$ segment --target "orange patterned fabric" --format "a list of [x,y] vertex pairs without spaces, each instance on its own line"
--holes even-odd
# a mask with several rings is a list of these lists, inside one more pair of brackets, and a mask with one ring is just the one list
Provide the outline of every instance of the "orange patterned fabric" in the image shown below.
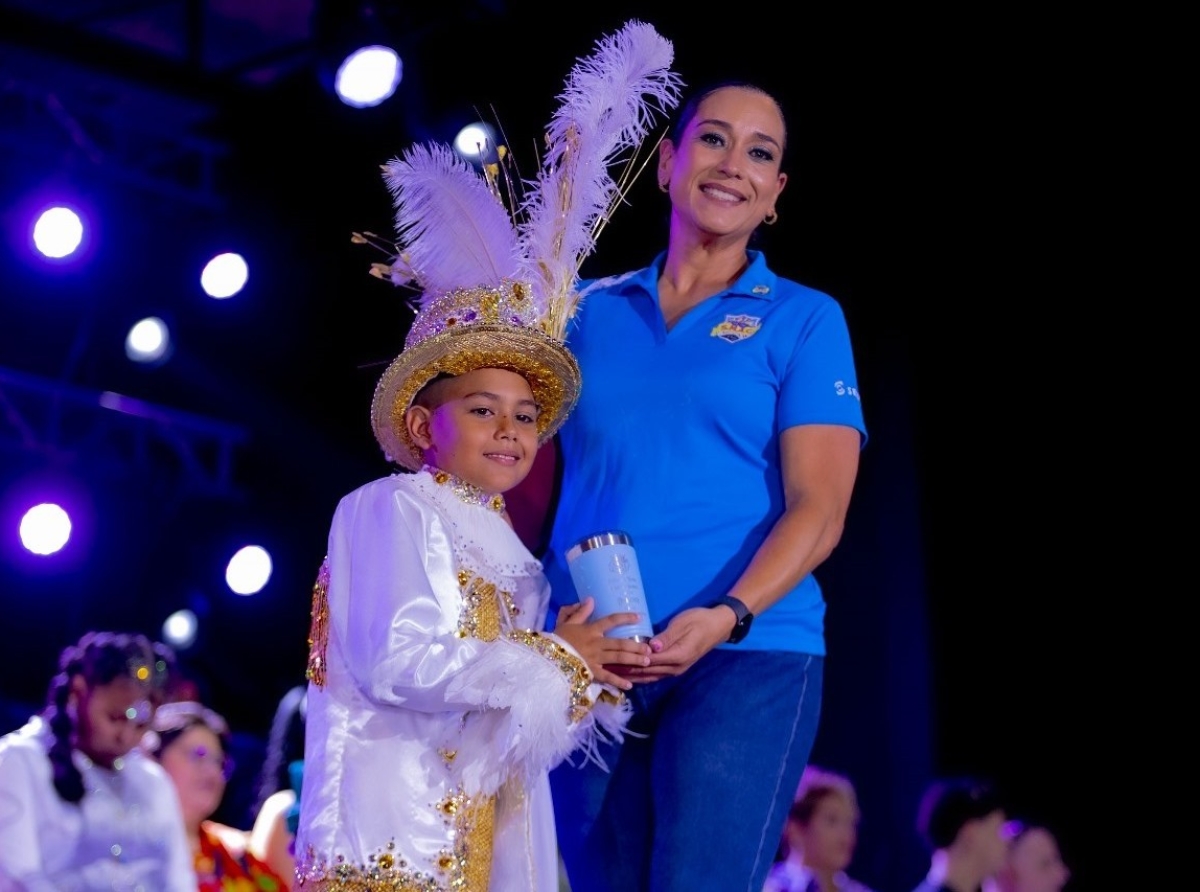
[[195,867],[198,883],[198,892],[282,892],[288,887],[271,868],[248,852],[236,858],[217,837],[202,826],[200,835],[201,849],[195,856]]

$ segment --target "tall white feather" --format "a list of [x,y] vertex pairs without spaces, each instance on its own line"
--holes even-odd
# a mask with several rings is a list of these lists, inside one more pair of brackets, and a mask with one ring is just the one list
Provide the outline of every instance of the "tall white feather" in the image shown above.
[[527,193],[519,215],[523,279],[531,283],[534,300],[548,333],[561,340],[579,299],[573,288],[582,262],[594,249],[598,235],[621,194],[611,169],[637,149],[653,125],[655,116],[678,103],[683,82],[671,69],[674,46],[650,25],[635,20],[627,22],[618,32],[602,39],[592,54],[577,60],[558,99],[560,103],[547,133],[547,148],[538,176]]
[[384,178],[393,197],[400,258],[393,264],[394,280],[407,278],[421,290],[420,305],[451,290],[481,286],[495,287],[521,273],[521,247],[511,214],[490,185],[446,145],[434,144],[412,146],[384,166]]

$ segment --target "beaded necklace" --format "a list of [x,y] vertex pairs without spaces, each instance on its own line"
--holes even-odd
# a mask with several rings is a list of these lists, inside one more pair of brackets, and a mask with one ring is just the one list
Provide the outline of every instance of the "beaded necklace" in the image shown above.
[[505,509],[505,501],[503,495],[498,493],[488,493],[481,488],[465,481],[448,472],[426,464],[422,469],[430,473],[436,483],[449,488],[463,503],[479,505],[497,513],[503,513]]

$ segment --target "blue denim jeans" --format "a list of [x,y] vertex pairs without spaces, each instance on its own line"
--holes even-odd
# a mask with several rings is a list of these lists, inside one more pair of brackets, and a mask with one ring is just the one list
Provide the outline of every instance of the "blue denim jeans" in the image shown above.
[[592,764],[564,763],[551,773],[558,840],[573,892],[761,892],[816,734],[822,694],[823,657],[797,653],[719,649],[708,653],[682,676],[637,686],[629,694],[635,711],[630,730],[644,737],[627,736],[624,743],[600,747],[609,772]]

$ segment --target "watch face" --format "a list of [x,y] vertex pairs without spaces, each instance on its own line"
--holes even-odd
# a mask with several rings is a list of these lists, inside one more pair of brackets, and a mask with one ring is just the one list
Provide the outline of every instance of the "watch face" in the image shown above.
[[737,621],[727,640],[728,643],[737,643],[743,640],[749,631],[753,615],[744,603],[732,596],[726,596],[719,599],[717,603],[727,605],[736,613]]
[[728,640],[731,643],[737,643],[743,640],[749,632],[752,616],[747,616],[737,622],[732,631]]

